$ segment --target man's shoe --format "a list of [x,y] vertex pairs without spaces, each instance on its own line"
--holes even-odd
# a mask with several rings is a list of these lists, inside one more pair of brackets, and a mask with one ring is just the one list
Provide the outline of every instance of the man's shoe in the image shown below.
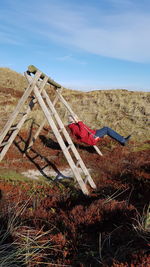
[[125,139],[124,137],[125,141],[123,144],[125,146],[126,146],[131,137],[131,135],[127,136]]

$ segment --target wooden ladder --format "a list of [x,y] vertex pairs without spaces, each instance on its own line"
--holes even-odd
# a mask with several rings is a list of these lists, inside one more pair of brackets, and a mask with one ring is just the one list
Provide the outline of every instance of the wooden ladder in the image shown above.
[[[36,83],[40,77],[41,73],[42,72],[38,71],[37,72],[33,80],[29,85],[25,91],[25,92],[18,103],[14,111],[11,115],[9,119],[3,129],[0,134],[0,161],[3,159],[9,148],[13,142],[19,131],[26,120],[34,104],[34,100],[32,99],[29,104],[26,110],[22,113],[21,111],[25,103],[32,92],[34,88]],[[21,114],[21,117],[15,126],[14,125],[15,120],[20,116]],[[44,83],[45,83],[44,79],[43,82]]]
[[[30,76],[29,71],[25,74],[28,81],[29,85],[19,102],[17,106],[5,126],[0,135],[0,160],[2,160],[18,133],[30,112],[37,101],[41,108],[59,144],[78,183],[83,193],[88,195],[89,193],[87,186],[87,182],[95,190],[96,186],[89,172],[79,154],[60,118],[55,108],[55,104],[57,101],[58,97],[56,97],[53,103],[51,101],[44,87],[45,87],[46,83],[50,83],[58,89],[60,88],[60,85],[56,83],[48,77],[38,70],[36,70],[34,77]],[[27,108],[19,122],[14,127],[13,124],[31,93],[34,93],[34,98],[30,102]],[[83,175],[80,174],[79,167],[81,168]],[[67,146],[65,141],[67,141]],[[38,133],[35,134],[38,136]],[[40,80],[42,77],[42,81]]]
[[[54,105],[51,101],[45,89],[42,90],[42,95],[39,90],[40,86],[41,85],[35,85],[34,89],[33,90],[36,98],[54,134],[61,148],[64,155],[67,160],[70,167],[84,194],[89,194],[86,184],[89,183],[91,187],[95,189],[97,187],[96,186],[90,174],[85,165],[78,152],[63,123],[58,114],[57,110],[56,110]],[[30,83],[32,79],[32,77],[31,76],[26,73],[26,78],[27,78]],[[79,167],[80,167],[83,173],[84,177],[83,179],[81,173],[80,175]],[[66,145],[66,140],[67,142],[68,145]],[[72,153],[69,152],[71,151]]]

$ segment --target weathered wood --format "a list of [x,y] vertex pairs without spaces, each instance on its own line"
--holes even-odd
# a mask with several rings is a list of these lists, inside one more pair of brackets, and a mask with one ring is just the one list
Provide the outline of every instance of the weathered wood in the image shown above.
[[[35,85],[41,74],[41,73],[42,72],[38,71],[35,76],[31,85],[30,83],[27,89],[18,103],[17,107],[16,108],[12,114],[10,118],[4,127],[0,136],[0,144],[2,143],[5,137],[10,130],[12,130],[11,128],[14,122],[14,121],[17,117],[17,116],[20,112],[20,111],[24,104],[27,99],[35,86]],[[19,122],[16,126],[17,129],[14,130],[7,141],[9,142],[5,145],[0,153],[0,161],[3,159],[9,148],[13,142],[22,126],[24,123],[28,115],[31,110],[30,106],[29,105],[25,113]]]
[[[62,86],[49,77],[47,83],[51,84],[52,85],[57,88],[60,88]],[[28,66],[28,72],[33,74],[37,74],[35,73],[39,70],[33,65],[29,65],[31,66]],[[46,75],[43,73],[42,72],[40,78],[43,79],[44,79]]]
[[95,144],[94,146],[93,146],[97,153],[101,156],[103,156],[103,155],[99,149]]
[[[67,148],[64,142],[62,137],[59,132],[55,123],[52,118],[51,113],[47,107],[37,87],[35,85],[34,91],[35,95],[38,100],[39,104],[41,107],[44,113],[46,118],[50,125],[59,144],[73,172],[84,194],[89,194],[88,190],[81,176],[77,167],[76,167],[70,154],[66,148]],[[54,105],[51,102],[52,106]],[[44,89],[44,93],[45,95],[45,91]],[[45,96],[47,97],[46,94]],[[54,106],[53,108],[55,109]],[[48,98],[49,100],[49,97]]]
[[14,130],[13,131],[17,129],[17,127],[16,126],[12,126],[10,129],[10,131]]
[[[58,124],[60,129],[69,145],[69,149],[67,146],[66,149],[67,150],[71,149],[74,154],[75,157],[85,176],[89,183],[92,188],[96,188],[96,186],[87,169],[78,152],[74,145],[70,136],[66,130],[56,110],[54,106],[55,103],[52,103],[48,95],[44,89],[43,88],[42,95],[43,99],[46,99],[47,105],[49,106],[51,113],[55,118]],[[61,94],[60,89],[56,91],[57,95],[57,96],[61,101],[68,109],[70,113],[74,116],[75,116],[71,108]],[[41,125],[41,126],[37,132],[36,134],[36,138],[39,134],[39,130],[40,132],[43,127],[43,125]],[[28,75],[26,75],[26,79],[27,78],[29,82],[33,78]],[[31,147],[29,143],[29,148]],[[57,131],[60,133],[60,130]],[[40,89],[40,86],[39,87]],[[62,88],[61,89],[62,91]],[[40,91],[41,93],[41,90]],[[45,122],[44,123],[45,125]]]
[[13,142],[21,128],[27,118],[28,115],[30,111],[30,107],[28,107],[27,110],[27,114],[24,116],[22,118],[17,125],[17,129],[12,133],[8,140],[8,144],[6,144],[2,151],[1,150],[0,157],[0,161],[3,159],[9,148]]
[[[29,151],[35,142],[43,128],[44,128],[45,123],[46,125],[47,120],[45,117],[43,121],[36,132],[32,138],[31,142],[29,143],[28,147],[25,152],[29,152]],[[49,77],[45,76],[43,81],[42,84],[39,84],[40,92],[41,93],[42,93],[42,89],[43,91],[45,85],[46,85],[48,78]],[[27,74],[29,73],[25,72],[25,76],[28,82],[31,82],[33,78],[29,75]],[[60,97],[56,96],[53,102],[53,106],[55,106],[59,98]]]
[[43,90],[43,94],[46,99],[46,101],[48,105],[50,108],[50,110],[56,115],[54,115],[57,122],[59,126],[62,130],[63,135],[65,136],[66,140],[71,147],[70,147],[73,153],[76,158],[76,159],[79,163],[80,166],[83,171],[83,172],[87,178],[89,183],[92,188],[96,188],[96,186],[87,169],[76,148],[72,141],[72,140],[66,129],[63,124],[57,112],[52,103],[45,90]]
[[57,94],[61,102],[62,102],[69,112],[73,117],[76,117],[76,115],[72,110],[70,106],[61,94],[60,90],[56,90],[56,94]]
[[16,118],[24,104],[27,99],[31,93],[35,85],[41,74],[41,73],[42,72],[38,71],[35,76],[32,84],[29,84],[29,85],[25,92],[18,103],[14,111],[11,115],[8,121],[4,127],[1,133],[0,134],[0,143],[1,143],[3,139],[6,135],[8,131],[13,124]]
[[8,144],[10,142],[6,141],[8,142],[4,142],[0,144],[0,147],[2,147]]
[[[55,108],[55,103],[56,105],[57,100],[61,98],[58,93],[53,103],[51,101],[49,97],[44,88],[47,83],[49,83],[56,87],[59,94],[61,90],[57,88],[62,88],[59,84],[56,83],[43,73],[33,66],[29,66],[28,73],[25,75],[30,84],[19,102],[17,106],[10,119],[4,128],[0,137],[1,142],[0,145],[3,146],[2,150],[0,154],[0,160],[3,158],[24,123],[37,100],[56,138],[59,144],[78,183],[80,187],[84,194],[90,194],[87,187],[86,182],[88,182],[92,188],[97,188],[91,176],[79,154],[74,144],[73,143],[71,138],[63,124]],[[30,102],[27,108],[19,122],[14,127],[13,125],[14,121],[20,113],[22,107],[32,91],[34,92],[35,97],[33,105]],[[39,133],[44,126],[45,119],[34,136],[36,140]],[[10,136],[6,143],[3,141],[9,130],[13,131]],[[70,113],[74,116],[76,116],[72,111],[68,104],[64,101],[62,101],[68,108]],[[81,175],[77,166],[78,165],[82,169],[84,176],[84,181]],[[28,74],[29,72],[35,74],[34,78]],[[68,147],[63,139],[64,137],[68,144]],[[73,159],[69,151],[72,150]],[[74,156],[76,160],[76,164],[74,161]]]
[[41,93],[49,79],[49,77],[47,76],[45,76],[42,82],[39,87],[40,87],[40,93]]

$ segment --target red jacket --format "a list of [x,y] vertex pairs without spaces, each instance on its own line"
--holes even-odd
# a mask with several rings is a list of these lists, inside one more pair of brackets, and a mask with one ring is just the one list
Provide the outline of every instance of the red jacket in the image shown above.
[[77,122],[79,123],[73,123],[68,125],[69,129],[70,129],[72,134],[81,142],[85,143],[89,145],[96,145],[97,141],[98,143],[98,137],[96,141],[94,135],[96,134],[96,130],[93,130],[91,129],[81,121]]

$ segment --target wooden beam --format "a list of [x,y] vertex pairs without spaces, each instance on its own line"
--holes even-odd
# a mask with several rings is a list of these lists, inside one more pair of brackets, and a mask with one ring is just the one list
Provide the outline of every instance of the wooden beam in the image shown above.
[[[61,85],[59,84],[49,77],[48,76],[47,84],[48,82],[51,86],[52,85],[57,88],[61,88]],[[29,65],[28,68],[28,73],[30,73],[34,74],[39,70],[33,65]],[[46,75],[43,73],[42,72],[40,78],[43,79],[44,79]]]

